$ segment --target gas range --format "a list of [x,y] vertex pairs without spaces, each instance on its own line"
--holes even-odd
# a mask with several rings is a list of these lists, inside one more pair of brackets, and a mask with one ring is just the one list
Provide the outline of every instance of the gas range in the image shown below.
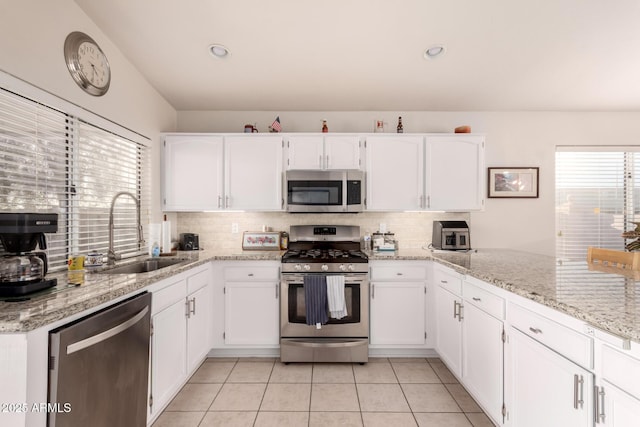
[[282,257],[282,273],[364,273],[368,272],[368,256],[360,250],[360,232],[358,226],[291,226],[290,233],[289,249]]

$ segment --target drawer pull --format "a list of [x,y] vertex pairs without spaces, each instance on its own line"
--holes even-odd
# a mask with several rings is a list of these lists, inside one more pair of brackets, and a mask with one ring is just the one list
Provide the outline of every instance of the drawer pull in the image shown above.
[[537,334],[541,334],[542,332],[542,330],[538,328],[529,327],[529,330],[534,333]]
[[595,403],[596,407],[595,411],[596,415],[596,422],[597,424],[605,422],[605,394],[604,387],[594,386],[596,396]]
[[248,273],[249,278],[250,277],[253,277],[255,275],[252,273]]
[[473,300],[477,302],[480,302],[481,300],[481,298],[476,297],[472,297],[472,301]]
[[444,280],[439,281],[444,284],[448,283],[448,281]]
[[398,275],[396,276],[401,276],[404,274],[400,272],[395,273]]

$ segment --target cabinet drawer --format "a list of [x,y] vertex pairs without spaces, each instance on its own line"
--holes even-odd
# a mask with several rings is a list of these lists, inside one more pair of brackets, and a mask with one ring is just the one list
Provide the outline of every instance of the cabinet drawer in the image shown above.
[[224,271],[224,277],[225,281],[275,281],[279,280],[279,268],[269,267],[250,267],[227,267]]
[[158,291],[152,293],[152,313],[154,314],[173,304],[178,300],[186,298],[186,285],[184,280],[181,280]]
[[202,288],[208,284],[210,280],[210,270],[206,269],[187,278],[187,290],[188,294],[190,294],[201,288]]
[[403,281],[407,280],[416,281],[422,281],[426,280],[426,267],[423,265],[400,265],[396,266],[383,266],[381,267],[375,266],[371,268],[371,280],[382,281]]
[[489,314],[501,320],[504,320],[505,303],[504,299],[481,288],[469,282],[465,281],[463,283],[463,292],[464,300],[474,305]]
[[434,271],[434,280],[435,284],[444,288],[455,294],[456,296],[460,296],[462,291],[462,279],[460,275],[452,271],[451,272],[436,268]]
[[640,382],[638,382],[638,373],[640,373],[640,360],[631,357],[617,350],[606,345],[602,345],[602,377],[619,388],[631,394],[636,398],[640,398]]
[[509,304],[509,309],[507,315],[509,322],[516,328],[567,358],[584,367],[589,369],[592,365],[592,356],[593,342],[592,338],[586,336],[574,330],[553,321],[517,305],[513,304]]

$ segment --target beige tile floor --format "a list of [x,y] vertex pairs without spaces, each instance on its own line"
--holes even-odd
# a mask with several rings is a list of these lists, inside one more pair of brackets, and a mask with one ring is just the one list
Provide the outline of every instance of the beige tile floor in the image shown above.
[[312,363],[284,365],[275,359],[207,359],[152,426],[161,427],[310,426],[357,426],[482,427],[493,427],[492,423],[440,360],[428,358],[400,359],[375,358],[365,365]]

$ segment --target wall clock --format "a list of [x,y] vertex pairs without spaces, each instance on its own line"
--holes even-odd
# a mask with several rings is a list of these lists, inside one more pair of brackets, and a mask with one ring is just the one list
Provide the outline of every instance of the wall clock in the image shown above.
[[98,45],[91,37],[84,33],[80,32],[72,32],[67,36],[64,46],[64,55],[67,67],[73,79],[83,90],[92,95],[97,96],[103,96],[108,90],[110,85],[111,75],[109,63],[106,56]]

